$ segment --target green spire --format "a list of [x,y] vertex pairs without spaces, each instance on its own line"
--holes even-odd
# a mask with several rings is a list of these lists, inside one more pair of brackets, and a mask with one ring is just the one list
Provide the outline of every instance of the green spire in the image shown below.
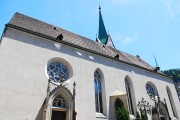
[[106,44],[107,42],[107,36],[108,36],[106,31],[102,17],[101,12],[101,8],[99,5],[99,27],[98,34],[98,38],[102,44]]

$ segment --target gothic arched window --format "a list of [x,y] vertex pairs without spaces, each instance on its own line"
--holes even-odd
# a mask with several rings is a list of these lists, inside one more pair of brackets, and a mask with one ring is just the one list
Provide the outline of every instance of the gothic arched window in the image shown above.
[[130,82],[129,84],[128,80],[125,79],[125,83],[127,95],[128,101],[129,113],[133,115],[134,115],[133,105],[132,100],[132,96]]
[[57,62],[52,62],[52,64],[51,62],[47,68],[47,73],[49,77],[50,80],[54,82],[60,82],[64,81],[68,79],[68,74],[69,76],[68,71],[65,65],[61,63]]
[[170,103],[174,117],[178,118],[178,116],[175,106],[175,102],[174,102],[172,94],[169,88],[170,87],[166,87],[166,89]]
[[94,83],[95,93],[95,97],[96,111],[98,113],[103,113],[103,109],[102,98],[102,92],[101,81],[101,77],[98,71],[95,71],[94,76]]
[[151,84],[147,83],[146,85],[146,89],[147,93],[151,99],[154,99],[157,94],[157,92]]

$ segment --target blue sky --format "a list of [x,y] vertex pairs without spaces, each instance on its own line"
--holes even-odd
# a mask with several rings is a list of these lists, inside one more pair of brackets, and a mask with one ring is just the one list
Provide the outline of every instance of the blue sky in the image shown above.
[[117,49],[128,53],[134,55],[138,55],[152,66],[155,66],[155,62],[153,54],[155,54],[158,64],[161,68],[161,70],[165,70],[175,68],[180,68],[180,4],[180,0],[98,0],[100,1],[94,0],[0,0],[0,34],[2,34],[5,24],[9,22],[14,13],[17,12],[27,15],[40,20],[60,27],[76,33],[91,39],[95,41],[96,35],[98,32],[98,8],[99,4],[101,4],[103,19],[107,30],[110,34]]

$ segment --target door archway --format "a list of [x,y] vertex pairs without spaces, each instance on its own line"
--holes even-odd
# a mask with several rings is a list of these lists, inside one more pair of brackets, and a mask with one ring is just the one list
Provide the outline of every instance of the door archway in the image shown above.
[[163,102],[160,102],[159,105],[159,112],[160,120],[169,120],[169,115],[166,107]]
[[50,97],[48,103],[46,116],[46,120],[73,120],[73,116],[74,104],[73,97],[69,90],[63,86],[60,86],[51,91]]
[[115,117],[116,119],[118,109],[120,108],[124,108],[124,105],[122,101],[118,98],[115,100],[114,107],[115,113]]

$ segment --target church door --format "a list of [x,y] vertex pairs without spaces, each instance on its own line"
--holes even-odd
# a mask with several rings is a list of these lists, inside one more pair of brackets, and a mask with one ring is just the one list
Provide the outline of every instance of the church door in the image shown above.
[[117,118],[117,114],[116,114],[119,108],[123,108],[124,106],[122,101],[118,98],[117,98],[114,105],[115,109],[115,120],[117,119],[116,116]]
[[163,117],[161,117],[161,120],[165,120],[165,118]]
[[66,112],[64,111],[52,111],[52,116],[51,120],[66,120]]
[[122,101],[118,98],[117,98],[115,102],[115,113],[119,108],[123,108],[124,106]]

